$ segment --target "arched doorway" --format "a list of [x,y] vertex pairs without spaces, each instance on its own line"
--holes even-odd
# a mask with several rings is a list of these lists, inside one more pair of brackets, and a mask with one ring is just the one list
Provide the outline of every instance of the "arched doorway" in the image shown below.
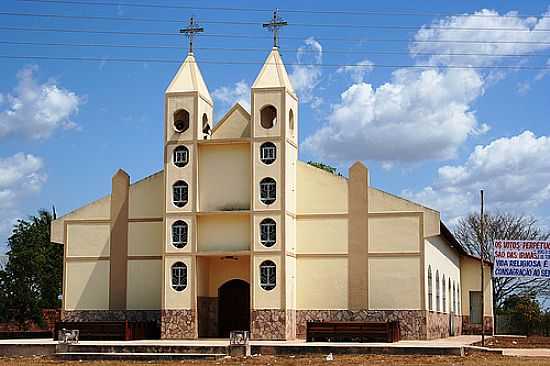
[[250,324],[250,287],[248,283],[239,279],[233,279],[223,284],[218,290],[219,303],[218,314],[218,319],[219,335],[222,337],[228,337],[231,330],[249,330]]

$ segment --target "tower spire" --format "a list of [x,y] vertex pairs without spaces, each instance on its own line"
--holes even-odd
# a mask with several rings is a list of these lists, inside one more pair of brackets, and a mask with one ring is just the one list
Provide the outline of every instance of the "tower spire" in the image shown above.
[[204,28],[200,27],[198,23],[195,21],[194,17],[190,17],[189,23],[187,27],[179,30],[179,32],[186,35],[189,41],[189,44],[188,53],[191,54],[193,53],[193,39],[196,34],[204,32]]
[[272,19],[268,22],[263,24],[263,28],[268,28],[266,29],[272,32],[273,32],[273,40],[274,44],[273,47],[278,49],[279,45],[279,38],[278,31],[279,33],[279,28],[281,28],[288,25],[288,22],[283,20],[278,14],[278,9],[274,9],[273,15]]

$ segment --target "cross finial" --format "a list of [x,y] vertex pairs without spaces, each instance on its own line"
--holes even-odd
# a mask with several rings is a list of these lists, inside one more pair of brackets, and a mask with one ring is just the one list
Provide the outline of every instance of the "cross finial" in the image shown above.
[[274,49],[279,47],[279,38],[278,34],[279,28],[281,28],[288,25],[288,23],[281,18],[278,14],[278,9],[274,9],[273,15],[272,19],[268,22],[263,24],[263,28],[267,28],[268,30],[273,32]]
[[186,28],[180,29],[180,33],[184,34],[188,37],[189,41],[189,48],[188,52],[193,54],[193,39],[195,35],[196,34],[204,32],[204,28],[200,27],[193,17],[191,17],[188,25]]

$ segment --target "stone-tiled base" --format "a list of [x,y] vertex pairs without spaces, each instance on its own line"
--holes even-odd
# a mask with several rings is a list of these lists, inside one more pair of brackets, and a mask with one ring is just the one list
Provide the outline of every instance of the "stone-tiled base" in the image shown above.
[[390,321],[399,320],[400,324],[401,339],[412,340],[427,339],[426,320],[426,311],[406,310],[296,310],[296,317],[297,327],[296,325],[297,338],[306,339],[306,327],[308,321]]
[[196,312],[193,310],[161,310],[161,339],[196,339],[198,335],[196,324]]
[[296,310],[286,310],[286,339],[288,340],[292,340],[296,339]]
[[198,315],[198,334],[199,338],[214,338],[219,337],[218,330],[218,297],[197,297]]
[[131,321],[153,321],[160,322],[161,314],[160,310],[76,310],[72,311],[61,311],[61,319],[64,321],[80,321],[84,322],[97,321],[122,321],[126,320]]
[[[450,330],[450,315],[448,314],[429,311],[427,314],[427,339],[434,339],[448,337],[452,333]],[[456,336],[462,334],[462,316],[452,315],[453,317],[454,335]]]
[[[470,322],[469,316],[464,315],[462,318],[462,327],[463,334],[481,334],[481,324],[474,324]],[[485,316],[484,319],[485,326],[485,330],[486,334],[492,334],[494,325],[493,321],[493,317]]]
[[286,310],[265,309],[263,310],[251,310],[251,339],[256,340],[284,340],[287,334],[286,321]]

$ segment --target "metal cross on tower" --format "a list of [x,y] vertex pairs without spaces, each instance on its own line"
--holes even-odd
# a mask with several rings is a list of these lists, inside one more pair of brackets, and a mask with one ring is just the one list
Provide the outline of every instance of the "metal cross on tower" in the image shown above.
[[263,24],[263,28],[267,28],[268,30],[273,32],[273,35],[274,47],[277,48],[279,47],[278,42],[279,44],[279,38],[278,34],[279,28],[281,28],[288,25],[288,22],[284,21],[278,14],[278,9],[274,9],[273,15],[272,19],[268,22]]
[[189,24],[186,28],[180,29],[180,33],[184,34],[188,37],[189,41],[189,48],[188,52],[193,54],[193,39],[196,34],[204,32],[204,28],[200,27],[193,17],[191,17],[189,21]]

